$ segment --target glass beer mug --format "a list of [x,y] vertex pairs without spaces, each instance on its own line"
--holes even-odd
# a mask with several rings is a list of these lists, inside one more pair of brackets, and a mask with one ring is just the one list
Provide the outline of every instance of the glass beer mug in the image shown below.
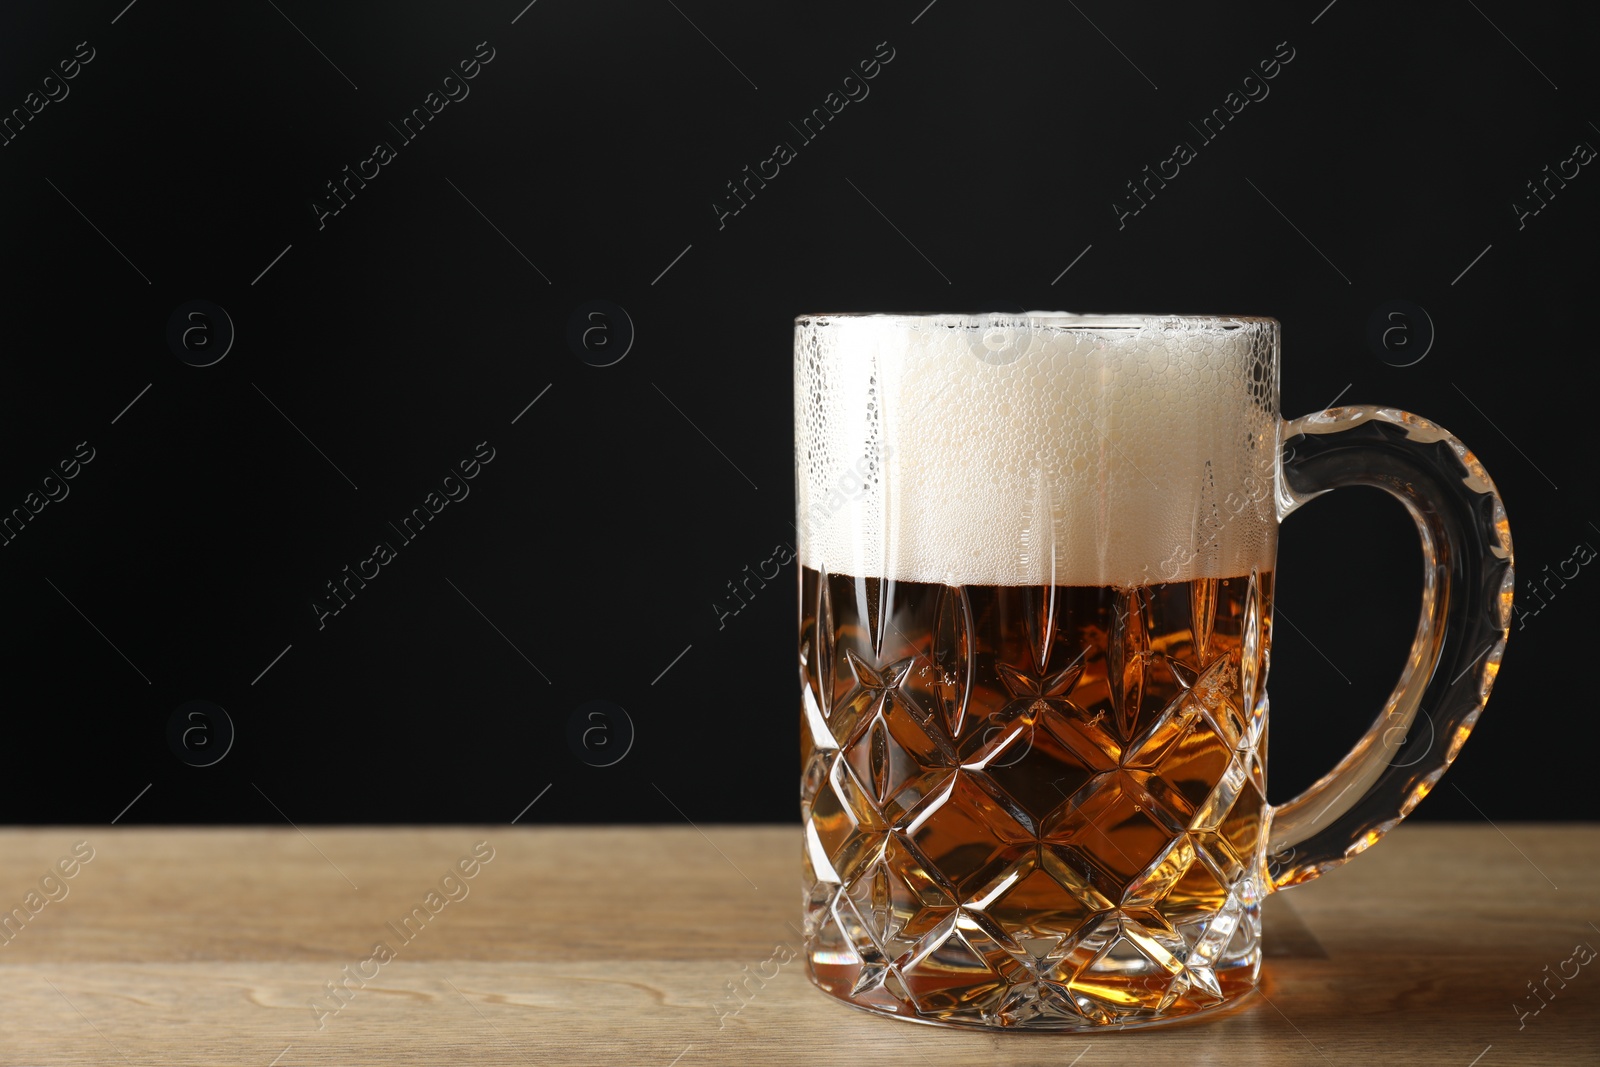
[[[795,414],[801,609],[804,956],[814,984],[845,1003],[894,1017],[959,1026],[1053,1031],[1145,1026],[1226,1008],[1255,989],[1261,962],[1259,903],[1267,893],[1307,881],[1374,844],[1435,786],[1483,709],[1506,641],[1513,585],[1511,539],[1501,501],[1480,462],[1448,432],[1416,415],[1377,406],[1342,406],[1285,423],[1278,414],[1279,324],[1271,318],[1029,315],[815,315],[796,319]],[[1277,524],[1309,499],[1344,485],[1380,486],[1406,505],[1420,533],[1426,572],[1418,631],[1396,689],[1360,743],[1306,793],[1280,806],[1267,803],[1264,764]],[[1441,741],[1422,760],[1393,758],[1422,707]]]

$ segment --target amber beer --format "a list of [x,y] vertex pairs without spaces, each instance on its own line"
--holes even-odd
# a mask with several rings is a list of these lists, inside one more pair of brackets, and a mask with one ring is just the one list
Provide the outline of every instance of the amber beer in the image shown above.
[[[822,710],[823,723],[803,722],[806,824],[831,874],[813,885],[810,920],[818,932],[811,962],[817,983],[837,996],[914,1004],[924,1013],[981,1014],[1016,1023],[1055,1007],[1102,1022],[1144,1012],[1182,1013],[1204,1008],[1254,981],[1255,899],[1265,798],[1258,749],[1265,745],[1256,693],[1266,666],[1272,583],[1268,573],[1127,588],[952,586],[827,574],[803,570],[801,626],[807,717]],[[1202,944],[1207,965],[1178,963]],[[813,735],[822,730],[838,745],[818,748]]]

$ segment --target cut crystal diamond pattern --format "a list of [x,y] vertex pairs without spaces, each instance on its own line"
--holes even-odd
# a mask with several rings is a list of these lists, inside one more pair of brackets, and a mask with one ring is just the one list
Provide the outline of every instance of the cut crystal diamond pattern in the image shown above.
[[991,1014],[1005,999],[1012,986],[1029,978],[1028,971],[976,915],[960,910],[925,937],[898,968],[919,1011],[936,1015],[952,1010],[974,1011],[981,1016]]
[[867,794],[888,821],[893,821],[919,802],[955,768],[947,745],[942,746],[927,731],[907,701],[886,693],[875,701],[873,712],[857,722],[843,754]]
[[894,705],[909,706],[909,698],[900,692],[900,686],[915,664],[909,658],[880,669],[871,668],[857,653],[847,648],[844,659],[855,682],[833,707],[829,719],[832,735],[844,744],[850,743],[873,717],[881,714]]
[[1005,929],[1029,958],[1038,959],[1059,948],[1062,943],[1073,938],[1103,911],[1108,902],[1091,892],[1080,895],[1067,890],[1032,856],[1012,870],[996,892],[986,902],[983,910]]
[[1052,709],[1041,709],[1032,725],[1019,723],[1002,740],[1004,744],[971,766],[981,767],[985,774],[1025,815],[1024,825],[1037,828],[1063,807],[1100,771],[1113,769],[1115,765],[1101,750],[1088,743],[1064,716]]
[[835,880],[849,877],[860,863],[866,861],[881,841],[887,825],[858,782],[848,764],[834,753],[830,760],[830,771],[826,787],[819,788],[813,800],[807,825],[835,874]]
[[911,817],[906,832],[923,855],[927,856],[946,882],[963,900],[990,882],[1034,848],[1036,840],[1032,832],[990,794],[977,774],[960,770]]
[[890,959],[901,957],[956,910],[957,900],[946,882],[930,873],[931,866],[904,835],[890,834],[876,862],[860,869],[846,891],[876,942]]
[[1108,887],[1118,895],[1158,857],[1167,850],[1182,828],[1173,829],[1145,787],[1147,776],[1139,772],[1118,770],[1098,776],[1094,783],[1076,795],[1061,819],[1043,827],[1048,840],[1077,845],[1083,855],[1091,856],[1091,872],[1103,876],[1102,887]]
[[965,588],[940,586],[935,596],[929,655],[926,662],[915,672],[913,685],[916,690],[928,693],[949,738],[961,738],[964,733],[974,677],[972,646],[974,625],[970,603]]
[[1015,709],[1029,708],[1040,702],[1065,704],[1083,672],[1086,651],[1064,669],[1052,675],[1044,676],[997,661],[994,667],[1013,699],[1001,713],[1001,718],[1009,721],[1016,713]]
[[805,927],[811,976],[831,994],[879,1011],[968,1025],[1056,1029],[1122,1025],[1214,1007],[1253,983],[1259,962],[1259,883],[1265,811],[1263,662],[1270,621],[1270,574],[1107,593],[1069,589],[1003,590],[868,582],[806,571],[803,599],[816,623],[802,628]]
[[837,748],[838,744],[827,724],[826,717],[817,701],[814,688],[807,684],[802,691],[802,713],[803,727],[808,734],[811,747],[815,750],[824,750]]

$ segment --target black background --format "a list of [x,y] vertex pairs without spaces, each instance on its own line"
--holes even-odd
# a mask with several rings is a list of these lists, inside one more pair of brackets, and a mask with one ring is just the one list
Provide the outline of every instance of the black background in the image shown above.
[[[85,440],[96,458],[0,551],[6,617],[3,812],[9,822],[499,822],[792,820],[797,811],[794,565],[720,629],[712,601],[792,535],[791,319],[803,311],[1049,309],[1274,315],[1283,322],[1285,415],[1342,403],[1389,403],[1433,418],[1466,440],[1496,478],[1512,521],[1522,603],[1528,587],[1600,537],[1590,454],[1592,254],[1600,180],[1587,166],[1520,227],[1512,203],[1581,141],[1597,144],[1593,9],[1547,3],[1064,5],[651,2],[217,4],[117,0],[83,5],[9,5],[0,16],[0,108],[9,113],[85,40],[95,58],[0,151],[6,301],[0,511],[19,506]],[[1273,676],[1272,795],[1281,801],[1316,778],[1361,734],[1400,669],[1417,613],[1420,551],[1404,510],[1375,491],[1353,490],[1311,504],[1283,528]],[[1579,752],[1593,732],[1589,567],[1517,621],[1488,714],[1420,818],[1560,819],[1600,816]],[[484,440],[496,457],[399,557],[320,630],[312,602]],[[1113,203],[1255,69],[1282,41],[1294,51],[1269,88],[1121,229]],[[238,335],[222,362],[194,368],[167,346],[168,316],[194,298],[225,307]],[[188,767],[167,744],[172,710],[196,698],[225,707],[238,735],[220,763]],[[573,310],[597,298],[625,307],[637,336],[621,362],[591,367],[566,340]],[[569,719],[592,699],[625,707],[637,735],[619,763],[594,768],[569,741]],[[1437,334],[1424,359],[1368,346],[1369,318],[1396,298],[1424,307]],[[482,43],[494,58],[411,144],[390,129]],[[894,56],[811,144],[791,130],[883,42]],[[398,156],[320,227],[311,202],[384,140]],[[715,203],[784,140],[799,156],[720,227]]]

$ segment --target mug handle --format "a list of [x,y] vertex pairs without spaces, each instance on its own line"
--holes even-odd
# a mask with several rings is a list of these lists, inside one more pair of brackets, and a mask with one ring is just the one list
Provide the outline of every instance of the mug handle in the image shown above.
[[[1448,431],[1414,414],[1377,406],[1346,406],[1311,414],[1282,425],[1277,501],[1280,522],[1306,502],[1330,490],[1353,485],[1380,487],[1403,503],[1417,524],[1424,558],[1422,605],[1416,636],[1402,674],[1382,712],[1357,745],[1331,771],[1299,796],[1272,809],[1268,826],[1267,875],[1272,890],[1301,884],[1363,852],[1406,816],[1435,786],[1458,752],[1483,709],[1500,664],[1510,622],[1514,582],[1512,544],[1504,508],[1492,480],[1474,455]],[[1420,712],[1429,717],[1436,742],[1420,759],[1398,764],[1394,759]]]

